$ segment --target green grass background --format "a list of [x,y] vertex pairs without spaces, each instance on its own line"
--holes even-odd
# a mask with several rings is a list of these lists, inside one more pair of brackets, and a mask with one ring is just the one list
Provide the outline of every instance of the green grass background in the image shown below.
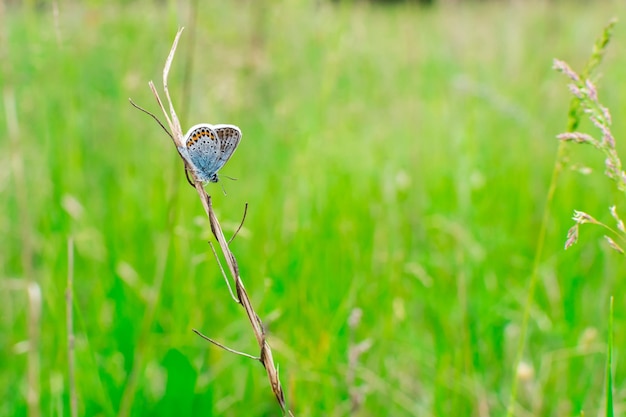
[[[115,4],[60,2],[56,19],[52,6],[5,5],[0,27],[0,354],[0,416],[69,415],[65,300],[68,238],[75,242],[74,299],[76,375],[79,415],[168,415],[272,416],[280,414],[261,365],[210,346],[190,331],[195,328],[235,349],[255,354],[258,349],[243,310],[230,299],[208,244],[210,229],[196,193],[188,186],[172,142],[151,119],[129,106],[128,97],[161,116],[146,83],[152,78],[160,87],[162,67],[178,26],[185,27],[169,83],[185,129],[196,123],[234,123],[243,130],[243,142],[222,172],[238,180],[207,187],[228,236],[238,226],[246,201],[250,206],[243,230],[232,245],[248,292],[266,327],[290,407],[297,416],[502,416],[507,408],[532,263],[558,143],[554,136],[565,129],[570,98],[564,77],[550,69],[555,56],[581,69],[606,21],[626,11],[620,2],[470,4],[426,9],[401,5],[388,7],[284,0],[267,7],[252,1],[199,3],[194,25],[188,7],[172,2]],[[603,244],[601,229],[582,228],[582,243],[565,252],[563,246],[574,208],[612,224],[607,207],[615,203],[624,214],[624,200],[603,175],[603,156],[587,147],[571,146],[568,161],[595,168],[589,177],[565,169],[554,198],[523,359],[529,371],[520,376],[517,415],[566,416],[595,415],[602,410],[609,297],[615,295],[615,407],[623,412],[626,302],[623,258]],[[624,137],[626,30],[618,24],[598,81],[602,101],[612,110],[618,142]],[[356,384],[365,391],[362,407],[351,414],[347,378],[350,338],[373,341],[356,366]],[[40,338],[29,344],[27,295],[14,280],[35,280],[42,291]],[[29,348],[35,352],[38,387],[28,383]],[[363,310],[361,323],[351,331],[346,322],[355,307]],[[29,409],[25,397],[34,389],[37,407]]]

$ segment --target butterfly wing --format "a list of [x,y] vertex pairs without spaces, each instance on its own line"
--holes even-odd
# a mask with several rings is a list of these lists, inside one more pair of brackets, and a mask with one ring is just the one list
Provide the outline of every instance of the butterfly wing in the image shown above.
[[185,137],[188,159],[191,161],[194,172],[198,179],[204,182],[217,182],[217,177],[216,172],[220,169],[223,164],[221,161],[221,141],[216,131],[212,125],[206,124],[198,124],[189,129]]
[[213,126],[220,140],[220,153],[218,159],[219,165],[217,169],[218,170],[228,161],[238,146],[242,137],[241,131],[238,127],[233,125],[220,124]]

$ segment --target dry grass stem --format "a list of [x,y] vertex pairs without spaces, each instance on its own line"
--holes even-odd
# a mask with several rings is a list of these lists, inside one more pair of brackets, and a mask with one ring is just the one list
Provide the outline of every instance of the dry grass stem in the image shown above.
[[[168,85],[168,77],[171,66],[180,37],[184,28],[180,28],[177,33],[163,70],[163,88],[168,101],[171,118],[171,120],[167,119],[172,130],[174,137],[180,140],[175,144],[178,146],[183,146],[183,133],[170,96]],[[157,90],[153,88],[153,93]],[[154,87],[153,83],[151,87]]]
[[242,352],[232,349],[210,338],[202,333],[196,329],[192,329],[194,333],[195,333],[202,338],[219,347],[229,352],[251,359],[260,361],[261,359],[262,358],[258,357]]
[[[212,207],[211,198],[206,192],[201,181],[197,179],[187,165],[187,161],[181,156],[187,169],[187,173],[191,172],[193,179],[193,184],[199,196],[204,209],[210,221],[212,233],[218,242],[227,264],[231,276],[235,284],[236,296],[230,290],[233,297],[244,309],[252,327],[260,350],[260,356],[256,357],[239,352],[222,345],[194,330],[194,332],[208,341],[230,352],[260,361],[266,370],[272,390],[283,413],[294,416],[287,408],[283,390],[279,378],[278,370],[275,365],[270,347],[267,341],[262,323],[252,306],[239,273],[239,269],[234,255],[229,248],[229,243],[225,238],[219,222]],[[184,146],[184,140],[183,133],[170,96],[167,80],[174,56],[183,28],[181,28],[177,33],[163,70],[163,87],[169,108],[169,115],[152,81],[148,83],[168,123],[172,133],[171,137],[176,148]]]
[[235,296],[232,290],[232,288],[220,261],[216,251],[212,243],[209,240],[209,244],[216,260],[217,262],[223,277],[227,286],[232,299],[236,302],[238,303],[239,302],[237,298]]
[[174,139],[172,135],[169,131],[154,114],[139,106],[131,99],[129,97],[129,102],[130,102],[132,106],[145,113],[152,117],[172,139],[173,141]]
[[228,244],[230,244],[234,239],[237,235],[241,229],[245,221],[246,215],[247,215],[248,203],[246,203],[244,207],[244,211],[241,222],[240,223],[238,227],[232,237],[229,239]]

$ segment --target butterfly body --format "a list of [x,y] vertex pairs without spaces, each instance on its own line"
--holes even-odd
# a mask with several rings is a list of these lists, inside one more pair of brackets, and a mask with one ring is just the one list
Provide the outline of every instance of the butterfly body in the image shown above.
[[241,131],[237,126],[224,124],[213,125],[207,124],[197,124],[189,129],[184,138],[185,142],[185,146],[178,147],[180,154],[186,161],[197,179],[203,182],[218,182],[219,180],[217,173],[225,164],[230,158],[236,149],[241,139],[242,135]]

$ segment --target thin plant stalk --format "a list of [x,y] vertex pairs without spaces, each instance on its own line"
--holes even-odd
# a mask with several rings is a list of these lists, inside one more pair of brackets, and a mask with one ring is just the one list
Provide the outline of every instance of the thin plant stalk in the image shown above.
[[29,348],[27,358],[27,379],[28,383],[27,394],[28,416],[33,417],[41,416],[40,403],[40,349],[41,289],[34,276],[34,254],[33,237],[31,232],[30,207],[23,156],[19,134],[19,126],[16,101],[14,90],[10,87],[5,87],[3,91],[3,97],[8,134],[12,146],[11,164],[15,185],[17,202],[19,210],[19,223],[21,239],[21,260],[23,273],[26,278],[23,282],[23,287],[27,293],[29,301],[28,330]]
[[78,417],[76,388],[75,375],[75,337],[73,327],[73,292],[74,270],[74,246],[73,237],[68,240],[67,252],[68,250],[68,264],[67,285],[65,297],[66,299],[66,315],[67,337],[68,372],[68,379],[70,402],[70,413],[71,417]]
[[[287,407],[283,390],[279,378],[278,371],[274,363],[272,352],[267,340],[262,323],[252,306],[239,273],[239,269],[234,254],[230,251],[229,246],[216,215],[212,207],[211,199],[204,188],[203,184],[194,177],[194,186],[199,196],[204,209],[209,219],[212,232],[218,243],[228,266],[231,277],[235,284],[237,302],[243,307],[249,320],[260,349],[260,354],[258,358],[266,370],[272,390],[283,413],[293,416]],[[180,36],[185,28],[181,28],[177,33],[163,70],[163,90],[168,103],[169,113],[166,109],[153,82],[148,83],[166,119],[172,133],[171,137],[177,149],[185,145],[181,126],[172,102],[168,86],[168,76]],[[187,161],[183,158],[186,168],[188,168]],[[200,331],[194,330],[197,334],[201,335]],[[235,349],[226,349],[233,352]]]
[[606,417],[614,417],[613,398],[613,376],[612,372],[613,362],[613,336],[614,314],[614,298],[610,297],[610,309],[609,324],[607,340],[607,348],[606,377],[606,391],[605,398],[606,408],[605,413]]
[[40,404],[41,393],[40,384],[41,366],[40,353],[40,337],[42,302],[42,297],[41,288],[38,283],[32,280],[11,278],[0,281],[0,288],[12,291],[23,291],[27,294],[28,304],[27,329],[28,339],[26,380],[28,385],[26,391],[27,415],[30,417],[38,417],[41,415]]
[[[548,190],[540,227],[537,239],[537,243],[525,302],[516,355],[514,360],[513,377],[506,417],[513,417],[517,395],[518,383],[517,370],[523,358],[530,316],[530,312],[534,299],[535,290],[539,276],[539,268],[542,261],[546,234],[550,216],[550,211],[561,173],[565,164],[564,160],[566,156],[566,145],[560,140]],[[610,33],[615,23],[614,19],[605,28],[600,38],[595,42],[592,54],[582,74],[587,77],[596,69],[601,62],[607,45],[610,39]],[[582,113],[579,100],[573,97],[569,105],[567,132],[574,132],[580,123]]]

